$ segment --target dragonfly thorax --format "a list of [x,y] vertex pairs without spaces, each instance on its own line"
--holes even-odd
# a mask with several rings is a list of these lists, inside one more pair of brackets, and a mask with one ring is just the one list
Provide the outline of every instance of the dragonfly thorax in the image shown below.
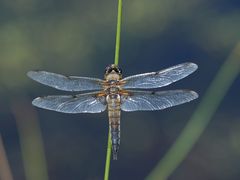
[[116,85],[118,82],[118,80],[110,80],[108,81],[109,85]]
[[119,87],[117,86],[112,86],[110,87],[105,90],[106,94],[110,95],[111,94],[118,94],[119,92]]
[[120,102],[120,95],[118,94],[109,94],[111,95],[107,95],[106,100],[108,104],[109,102],[112,106],[116,106],[116,101],[119,102]]
[[105,79],[109,82],[110,81],[114,81],[112,80],[116,81],[119,81],[121,79],[121,75],[117,73],[114,71],[108,74],[105,74]]

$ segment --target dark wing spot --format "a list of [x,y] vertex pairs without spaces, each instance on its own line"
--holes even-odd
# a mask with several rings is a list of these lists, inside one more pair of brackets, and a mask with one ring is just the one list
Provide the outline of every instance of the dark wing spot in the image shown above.
[[152,91],[151,94],[154,95],[157,93],[154,91]]
[[72,78],[69,76],[65,75],[66,78],[70,80]]
[[75,98],[73,99],[77,98],[77,95],[73,95],[72,98]]

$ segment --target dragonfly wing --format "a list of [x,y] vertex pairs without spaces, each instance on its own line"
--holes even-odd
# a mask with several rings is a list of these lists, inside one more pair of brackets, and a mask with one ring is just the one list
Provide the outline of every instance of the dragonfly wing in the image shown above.
[[144,91],[130,91],[130,95],[128,96],[122,96],[122,102],[121,109],[124,111],[150,111],[159,110],[174,106],[188,102],[192,101],[198,97],[198,95],[196,92],[189,90],[172,90],[168,91],[160,91],[156,92]]
[[70,76],[66,76],[50,72],[42,71],[29,71],[27,74],[30,78],[42,84],[61,90],[68,91],[76,91],[95,90],[100,90],[102,89],[102,85],[101,84],[102,80],[100,79],[84,77]]
[[196,64],[192,63],[183,63],[157,72],[153,72],[135,75],[127,77],[122,80],[124,83],[123,88],[128,89],[138,88],[140,89],[157,88],[161,87],[166,86],[183,78],[189,75],[195,71],[198,67]]
[[69,95],[63,96],[51,96],[39,97],[33,100],[32,104],[40,108],[66,113],[99,113],[105,110],[106,108],[106,103],[104,95],[99,97],[96,95],[100,92],[94,92],[92,93],[87,93],[73,96]]

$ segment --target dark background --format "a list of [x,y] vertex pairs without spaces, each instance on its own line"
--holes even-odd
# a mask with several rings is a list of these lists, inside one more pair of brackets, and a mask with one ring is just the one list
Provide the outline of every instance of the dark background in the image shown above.
[[[97,114],[79,114],[75,115],[63,114],[35,108],[31,106],[31,100],[37,96],[66,93],[35,83],[26,76],[27,71],[39,69],[69,75],[75,75],[102,78],[106,66],[114,62],[116,20],[117,12],[117,1],[77,0],[64,1],[60,0],[1,0],[0,5],[0,131],[14,180],[28,180],[24,168],[28,168],[27,162],[31,163],[30,167],[32,173],[40,167],[47,168],[50,180],[102,179],[104,172],[108,127],[107,113]],[[124,77],[135,74],[160,70],[170,66],[188,61],[196,63],[199,67],[198,71],[187,78],[162,89],[192,89],[198,92],[201,97],[193,102],[161,111],[153,112],[146,112],[122,113],[121,130],[121,144],[118,161],[112,161],[111,166],[110,179],[144,179],[148,175],[169,149],[193,113],[220,67],[238,42],[240,37],[240,3],[236,0],[225,1],[221,0],[187,0],[183,1],[175,0],[132,0],[123,2],[123,18],[120,57],[119,65],[123,70]],[[173,180],[183,180],[190,179],[201,180],[205,179],[230,180],[240,179],[240,128],[239,95],[240,81],[239,76],[234,82],[208,126],[201,137],[186,158],[169,178]],[[47,165],[42,161],[43,155],[40,148],[44,148]],[[39,146],[42,140],[43,147]]]

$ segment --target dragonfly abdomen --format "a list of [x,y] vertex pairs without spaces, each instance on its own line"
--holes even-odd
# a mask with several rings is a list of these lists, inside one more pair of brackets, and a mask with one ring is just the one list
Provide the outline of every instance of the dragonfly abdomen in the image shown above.
[[120,143],[120,107],[120,96],[117,94],[113,94],[115,95],[109,95],[107,96],[108,110],[109,122],[109,126],[111,133],[112,147],[113,155],[113,159],[116,160],[117,158],[117,154],[119,149]]

